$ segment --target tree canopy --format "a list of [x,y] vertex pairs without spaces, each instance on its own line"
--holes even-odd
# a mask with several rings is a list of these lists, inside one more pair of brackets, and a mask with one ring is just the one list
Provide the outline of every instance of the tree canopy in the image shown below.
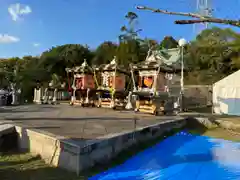
[[159,48],[162,49],[168,49],[177,48],[178,46],[178,42],[171,36],[165,36],[164,38],[159,45]]
[[[157,41],[152,39],[142,38],[138,35],[127,32],[122,32],[125,38],[117,43],[106,41],[99,45],[96,49],[92,50],[87,45],[73,44],[69,44],[52,47],[46,51],[39,57],[26,56],[22,58],[17,57],[6,59],[2,59],[0,62],[0,86],[5,87],[13,84],[22,89],[24,98],[32,99],[33,89],[38,81],[45,86],[56,76],[55,81],[67,82],[67,73],[65,72],[65,68],[81,65],[85,58],[89,65],[99,65],[109,63],[116,55],[118,63],[122,64],[128,67],[130,63],[137,63],[146,59],[149,48],[161,49],[178,48],[178,40],[171,36],[164,37],[162,41],[158,43]],[[223,29],[215,27],[203,31],[192,41],[186,46],[184,53],[184,62],[190,69],[188,73],[186,73],[186,83],[191,84],[211,84],[214,82],[240,68],[240,60],[239,56],[240,38],[239,34],[230,29]],[[130,17],[126,16],[128,21],[134,21],[138,18],[133,14],[128,14]]]

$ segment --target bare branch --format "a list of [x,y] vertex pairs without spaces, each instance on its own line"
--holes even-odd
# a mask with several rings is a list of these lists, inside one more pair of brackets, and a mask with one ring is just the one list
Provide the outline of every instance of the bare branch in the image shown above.
[[177,12],[173,12],[165,10],[157,9],[144,6],[137,6],[136,8],[139,10],[146,10],[151,11],[155,13],[161,13],[171,15],[176,15],[190,17],[204,19],[209,17],[207,16],[203,16],[198,14],[192,13]]
[[211,23],[226,24],[234,26],[240,27],[240,21],[231,20],[223,19],[211,18],[207,18],[209,19],[203,19],[187,20],[179,20],[175,21],[175,24],[188,24],[203,23]]
[[216,18],[208,16],[203,16],[198,14],[192,13],[177,12],[173,12],[165,10],[157,9],[144,6],[137,6],[136,8],[140,10],[146,10],[151,11],[155,13],[159,13],[171,15],[176,15],[188,17],[196,18],[198,19],[192,20],[178,20],[174,22],[177,24],[187,24],[204,23],[212,23],[225,24],[240,27],[240,20],[236,20],[224,19]]

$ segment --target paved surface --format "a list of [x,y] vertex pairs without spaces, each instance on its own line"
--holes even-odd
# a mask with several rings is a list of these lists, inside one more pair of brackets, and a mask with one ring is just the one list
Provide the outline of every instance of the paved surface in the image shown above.
[[96,108],[92,108],[70,107],[72,106],[61,104],[63,105],[28,105],[12,107],[0,107],[0,124],[9,123],[19,125],[25,127],[37,129],[45,131],[52,133],[56,135],[64,136],[76,140],[83,140],[81,139],[90,140],[95,139],[99,137],[111,134],[134,130],[135,122],[134,124],[134,119],[137,119],[137,128],[152,125],[164,121],[178,119],[180,118],[176,116],[158,116],[158,117],[146,114],[135,113],[130,111],[116,111],[109,109]]

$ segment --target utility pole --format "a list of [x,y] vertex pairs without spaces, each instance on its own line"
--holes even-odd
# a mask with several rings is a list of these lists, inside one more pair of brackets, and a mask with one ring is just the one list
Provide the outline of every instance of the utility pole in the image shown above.
[[[213,10],[212,7],[212,0],[196,0],[196,11],[197,11],[196,13],[200,15],[205,16],[212,17]],[[210,23],[202,23],[200,24],[194,24],[193,26],[194,30],[194,34],[197,35],[203,30],[207,29],[208,27],[209,29]]]

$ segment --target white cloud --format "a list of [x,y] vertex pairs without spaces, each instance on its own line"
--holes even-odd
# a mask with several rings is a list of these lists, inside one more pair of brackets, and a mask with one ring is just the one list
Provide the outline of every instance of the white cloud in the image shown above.
[[21,40],[17,37],[11,36],[7,34],[0,34],[0,44],[15,43],[20,41]]
[[39,47],[41,45],[38,43],[33,43],[34,48],[35,47]]
[[21,3],[15,3],[17,4],[12,4],[8,7],[8,11],[11,16],[13,21],[15,21],[19,20],[21,16],[26,15],[32,12],[32,8],[31,10],[30,6],[24,5],[19,4]]

